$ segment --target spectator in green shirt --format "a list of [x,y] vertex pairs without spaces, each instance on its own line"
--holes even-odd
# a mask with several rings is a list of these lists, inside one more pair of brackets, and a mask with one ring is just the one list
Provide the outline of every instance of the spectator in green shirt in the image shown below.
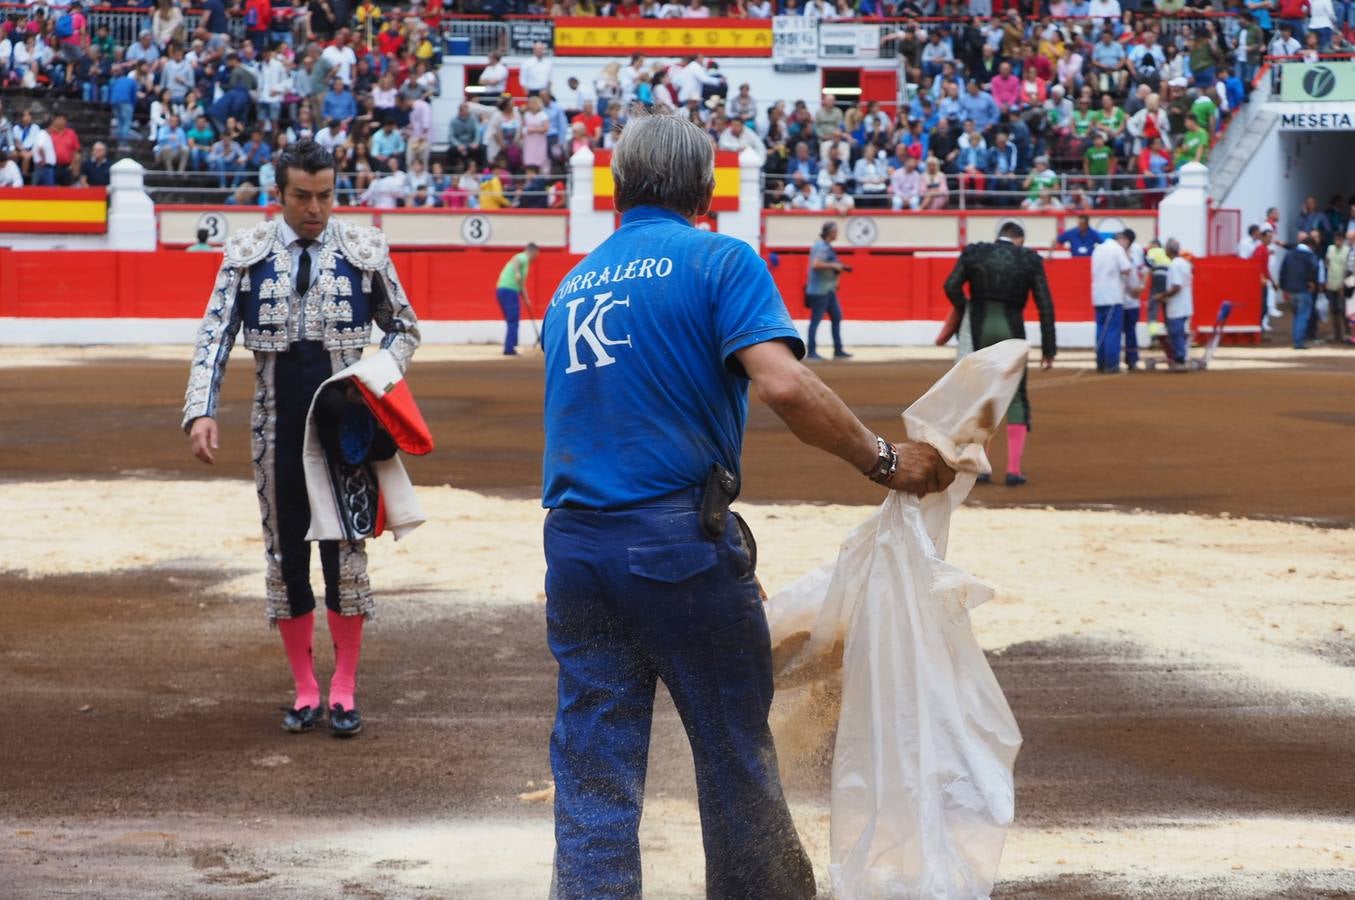
[[[1106,142],[1106,136],[1102,131],[1094,132],[1091,145],[1086,148],[1083,162],[1084,174],[1094,178],[1102,178],[1111,174],[1114,166],[1115,157],[1113,152]],[[1093,189],[1100,186],[1093,184]]]
[[1072,132],[1077,138],[1088,138],[1099,113],[1092,109],[1090,99],[1081,96],[1077,102],[1072,118]]
[[1117,154],[1122,154],[1124,149],[1122,145],[1128,117],[1123,108],[1116,104],[1115,100],[1110,93],[1103,93],[1101,99],[1101,108],[1095,112],[1093,127],[1105,133],[1108,143]]
[[1208,91],[1201,93],[1192,103],[1190,107],[1191,116],[1196,119],[1207,134],[1213,134],[1217,128],[1219,120],[1219,108],[1215,98],[1214,90],[1212,86]]
[[1049,167],[1048,157],[1041,156],[1034,159],[1034,167],[1027,177],[1024,185],[1028,193],[1027,199],[1021,204],[1023,208],[1032,210],[1049,209],[1062,209],[1062,204],[1057,195],[1057,188],[1059,184],[1059,175]]
[[198,242],[186,248],[188,252],[215,252],[218,248],[212,246],[209,242],[210,231],[205,228],[199,228],[196,233]]
[[186,135],[189,141],[190,161],[190,168],[195,171],[205,171],[207,167],[207,158],[211,147],[215,140],[215,135],[205,115],[199,115],[195,120],[193,126],[186,130]]
[[1177,167],[1187,162],[1202,162],[1210,144],[1209,133],[1202,128],[1199,121],[1194,116],[1186,118],[1186,130],[1180,141],[1176,151],[1176,163]]

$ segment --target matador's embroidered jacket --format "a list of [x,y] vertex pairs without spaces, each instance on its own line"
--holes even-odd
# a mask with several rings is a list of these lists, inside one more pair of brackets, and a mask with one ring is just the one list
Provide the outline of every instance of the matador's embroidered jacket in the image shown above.
[[[256,358],[256,387],[251,419],[251,446],[263,528],[268,569],[266,578],[269,620],[289,617],[287,591],[282,580],[277,511],[277,387],[273,379],[276,358],[299,342],[318,342],[329,355],[330,375],[357,361],[370,341],[373,323],[384,333],[380,346],[390,352],[403,372],[420,341],[417,320],[401,286],[382,231],[332,219],[319,241],[310,287],[304,297],[296,294],[291,275],[291,256],[280,235],[278,221],[269,221],[227,239],[223,261],[198,334],[183,413],[185,431],[197,417],[216,415],[222,379],[237,333]],[[371,614],[373,610],[362,541],[339,542],[339,600],[343,614]]]

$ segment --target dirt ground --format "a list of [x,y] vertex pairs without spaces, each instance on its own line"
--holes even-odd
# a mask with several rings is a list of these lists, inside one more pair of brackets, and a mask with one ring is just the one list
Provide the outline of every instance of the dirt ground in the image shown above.
[[[144,564],[81,575],[79,529],[72,526],[69,571],[38,577],[22,549],[0,560],[0,677],[7,689],[0,752],[0,891],[5,897],[544,897],[550,866],[550,808],[530,795],[550,780],[546,744],[554,709],[554,678],[538,597],[528,591],[496,603],[405,583],[392,592],[364,650],[361,700],[370,728],[352,742],[280,733],[277,708],[290,698],[280,647],[262,625],[259,604],[226,587],[257,569],[254,546],[238,565],[149,554]],[[1345,617],[1353,607],[1346,560],[1302,557],[1290,569],[1295,593],[1337,624],[1287,639],[1283,659],[1314,666],[1271,678],[1242,658],[1190,650],[1190,617],[1180,645],[1150,642],[1117,624],[984,643],[1026,739],[1017,766],[1017,815],[996,897],[1355,897],[1355,705],[1347,688],[1355,654]],[[1355,355],[1326,354],[1296,363],[1289,355],[1235,351],[1239,365],[1200,375],[1095,376],[1076,360],[1031,380],[1035,428],[1027,453],[1029,486],[979,490],[975,505],[1030,507],[1023,522],[1037,522],[1043,508],[1199,513],[1200,555],[1217,568],[1255,548],[1253,532],[1231,538],[1214,527],[1224,516],[1308,523],[1314,544],[1355,524]],[[154,479],[174,505],[173,480],[217,476],[239,495],[247,472],[248,362],[237,358],[224,390],[222,461],[210,473],[190,457],[176,426],[186,364],[104,357],[84,364],[0,368],[0,507],[20,530],[30,483],[87,479],[90,486]],[[409,466],[416,481],[520,500],[539,492],[541,363],[527,359],[417,362],[410,380],[440,448]],[[700,897],[702,880],[689,751],[666,696],[655,726],[645,828],[647,897]],[[879,493],[836,463],[798,445],[767,410],[754,403],[745,455],[745,501],[875,504]],[[898,411],[946,369],[934,358],[825,364],[819,371],[875,429],[899,433]],[[827,745],[817,762],[788,773],[789,793],[812,857],[826,862]],[[1115,553],[1116,535],[1099,534],[1068,565],[1094,580],[1098,554]],[[130,530],[165,512],[132,507],[97,510],[101,519]],[[1172,631],[1171,598],[1142,612],[1158,631]],[[1251,582],[1229,586],[1208,575],[1216,595],[1262,590]],[[1265,595],[1285,603],[1283,560]],[[1011,598],[992,615],[1018,622],[1022,607]],[[209,510],[170,510],[189,528]],[[1190,570],[1174,576],[1183,595],[1196,590]],[[1311,671],[1332,690],[1295,686]],[[982,572],[999,590],[1019,577]],[[534,533],[517,529],[525,561]],[[842,532],[824,535],[827,559]]]

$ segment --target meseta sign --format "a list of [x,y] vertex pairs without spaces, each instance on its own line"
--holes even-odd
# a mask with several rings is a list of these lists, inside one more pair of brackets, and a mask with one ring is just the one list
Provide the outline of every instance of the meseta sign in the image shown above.
[[1281,86],[1280,99],[1289,102],[1318,102],[1355,101],[1355,66],[1348,61],[1335,62],[1303,63],[1284,63],[1281,72]]
[[1318,102],[1288,103],[1277,107],[1280,131],[1289,131],[1355,132],[1355,101],[1342,103],[1328,103]]
[[561,17],[554,20],[554,53],[558,56],[620,56],[640,52],[652,55],[680,56],[691,54],[731,57],[772,57],[772,25],[768,20],[711,18],[707,19],[634,19],[609,22],[596,18]]

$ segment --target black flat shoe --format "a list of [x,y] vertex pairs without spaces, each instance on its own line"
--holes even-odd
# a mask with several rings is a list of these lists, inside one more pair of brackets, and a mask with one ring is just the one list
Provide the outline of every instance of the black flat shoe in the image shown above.
[[282,708],[285,714],[281,725],[286,732],[298,734],[311,731],[318,725],[324,714],[320,707],[305,706],[298,709],[290,708]]
[[329,729],[332,736],[339,737],[350,737],[359,733],[362,729],[362,722],[360,713],[355,709],[346,711],[341,704],[335,704],[330,708],[329,717]]
[[815,352],[808,352],[805,357],[806,360],[820,360],[824,357]]
[[834,359],[843,359],[852,358],[854,355],[844,350],[841,351],[836,351],[834,354]]
[[1007,487],[1014,487],[1023,485],[1027,483],[1027,479],[1024,475],[1007,474],[1005,483]]
[[978,475],[976,482],[978,484],[991,484],[992,480],[991,475],[986,473]]

